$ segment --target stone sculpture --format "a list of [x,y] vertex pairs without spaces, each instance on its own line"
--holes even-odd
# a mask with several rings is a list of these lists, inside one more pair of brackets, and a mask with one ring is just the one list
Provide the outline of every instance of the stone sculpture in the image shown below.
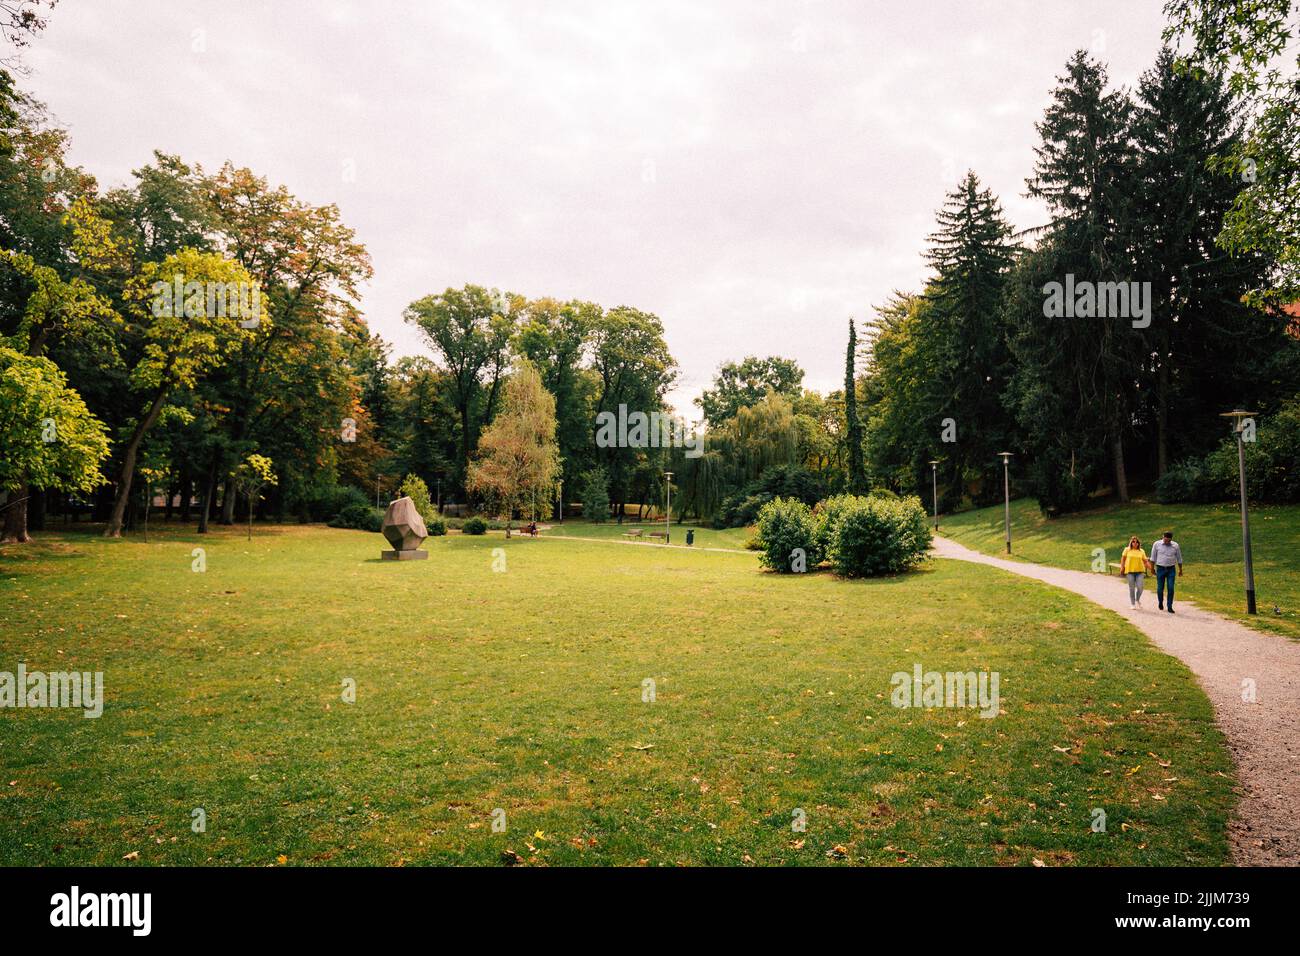
[[429,553],[418,549],[427,536],[427,529],[412,499],[408,496],[403,496],[391,502],[382,521],[382,533],[395,550],[381,551],[381,557],[385,560],[414,560],[427,559]]

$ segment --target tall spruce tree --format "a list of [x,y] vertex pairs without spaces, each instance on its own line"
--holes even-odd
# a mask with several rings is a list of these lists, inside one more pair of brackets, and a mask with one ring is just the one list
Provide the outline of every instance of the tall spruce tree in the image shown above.
[[[1012,233],[996,199],[971,170],[937,213],[937,230],[929,237],[930,247],[925,257],[936,272],[925,293],[929,308],[920,332],[934,343],[922,352],[938,363],[934,370],[937,404],[925,418],[927,446],[911,464],[919,481],[927,458],[941,447],[944,464],[954,487],[981,500],[996,492],[1000,470],[996,453],[1009,437],[1001,396],[1006,384],[1009,359],[1002,300],[1008,270],[1016,256]],[[956,441],[940,443],[943,420],[951,418],[956,426]]]
[[1154,432],[1155,473],[1162,475],[1177,457],[1203,454],[1223,437],[1217,413],[1239,402],[1254,408],[1261,400],[1259,385],[1276,377],[1270,367],[1287,352],[1282,323],[1243,302],[1248,292],[1266,282],[1268,263],[1262,254],[1230,254],[1214,245],[1217,233],[1249,180],[1214,159],[1234,154],[1240,146],[1240,125],[1228,85],[1216,75],[1178,69],[1173,53],[1164,49],[1139,82],[1134,137],[1139,177],[1134,193],[1133,238],[1136,256],[1153,285],[1153,322],[1146,334],[1150,348],[1144,392],[1151,393],[1150,406],[1138,410],[1144,428]]
[[[1107,70],[1082,50],[1073,55],[1038,128],[1040,136],[1034,175],[1027,182],[1029,196],[1045,200],[1053,217],[1032,270],[1045,282],[1129,282],[1141,280],[1132,254],[1129,225],[1134,174],[1130,143],[1131,101],[1124,91],[1107,91]],[[1132,433],[1134,408],[1146,342],[1128,317],[1114,314],[1048,318],[1043,307],[1043,293],[1020,297],[1013,320],[1018,328],[1012,346],[1018,362],[1010,397],[1031,450],[1041,453],[1060,445],[1061,435],[1049,433],[1046,422],[1057,418],[1071,425],[1070,481],[1044,478],[1038,490],[1048,509],[1078,506],[1083,489],[1098,476],[1080,472],[1079,444],[1108,449],[1114,489],[1121,501],[1129,497],[1123,441]],[[1040,401],[1063,403],[1062,416],[1044,414]],[[1050,455],[1042,460],[1063,468],[1066,459]]]

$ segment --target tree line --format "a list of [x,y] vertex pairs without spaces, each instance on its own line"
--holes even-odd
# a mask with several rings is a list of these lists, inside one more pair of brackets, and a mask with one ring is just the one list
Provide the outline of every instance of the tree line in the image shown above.
[[[1127,501],[1134,484],[1157,486],[1174,470],[1213,452],[1228,434],[1220,413],[1239,406],[1262,412],[1261,427],[1275,449],[1295,439],[1282,433],[1296,401],[1300,348],[1294,316],[1283,307],[1296,297],[1274,243],[1235,243],[1229,232],[1245,210],[1256,217],[1260,176],[1298,178],[1295,152],[1286,168],[1251,161],[1260,133],[1221,72],[1190,69],[1166,48],[1132,91],[1111,88],[1104,65],[1081,50],[1069,60],[1042,119],[1027,194],[1045,201],[1051,220],[1039,229],[1014,234],[996,199],[972,171],[945,200],[926,254],[933,274],[921,291],[897,295],[879,309],[871,328],[871,347],[856,393],[867,418],[866,444],[873,480],[901,490],[928,492],[935,460],[943,509],[1001,499],[1000,450],[1015,453],[1017,484],[1051,514],[1077,509],[1103,493]],[[1060,291],[1081,290],[1060,315]]]
[[[403,312],[433,357],[399,357],[366,325],[356,291],[373,274],[367,250],[333,205],[315,206],[231,161],[213,172],[160,151],[123,186],[107,190],[67,159],[68,133],[0,70],[0,505],[5,540],[22,540],[52,512],[97,517],[112,536],[134,527],[161,493],[165,519],[231,525],[240,515],[321,521],[394,492],[406,475],[423,479],[438,503],[516,510],[561,486],[595,518],[659,506],[671,472],[676,518],[749,525],[766,502],[886,489],[929,498],[932,461],[944,510],[992,502],[1001,495],[999,451],[1014,452],[1016,485],[1054,514],[1148,484],[1185,499],[1217,494],[1223,410],[1242,405],[1261,412],[1260,474],[1284,474],[1298,446],[1297,374],[1296,279],[1297,87],[1239,52],[1260,31],[1294,35],[1287,21],[1241,17],[1229,3],[1170,4],[1171,30],[1197,40],[1191,56],[1164,49],[1133,90],[1112,88],[1104,65],[1081,51],[1068,61],[1041,119],[1027,194],[1046,203],[1049,222],[1017,234],[973,170],[947,195],[925,252],[931,275],[921,290],[894,293],[861,328],[848,321],[844,389],[824,395],[803,387],[804,371],[788,356],[750,356],[723,364],[698,401],[703,445],[597,442],[597,422],[624,409],[674,416],[665,398],[679,374],[659,317],[634,307],[533,296],[470,284],[417,298]],[[484,453],[532,455],[526,503],[511,470]],[[512,419],[491,432],[508,397],[546,441]],[[1215,16],[1228,34],[1200,28]]]

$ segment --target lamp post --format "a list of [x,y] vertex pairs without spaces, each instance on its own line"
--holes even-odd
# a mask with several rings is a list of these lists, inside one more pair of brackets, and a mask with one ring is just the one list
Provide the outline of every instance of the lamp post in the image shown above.
[[557,482],[557,493],[558,519],[559,523],[563,523],[563,491],[562,493],[563,484],[562,480]]
[[1011,530],[1009,504],[1009,459],[1013,453],[1002,452],[998,455],[1003,459],[1004,469],[1004,516],[1006,553],[1011,555]]
[[666,490],[665,536],[665,544],[670,544],[671,493],[671,480],[674,474],[670,471],[664,471]]
[[937,468],[938,460],[930,460],[929,463],[932,468],[932,500],[934,516],[934,527],[936,531],[939,530],[939,525],[937,505]]
[[1220,415],[1233,421],[1233,429],[1237,439],[1239,466],[1239,476],[1244,566],[1244,580],[1248,614],[1257,614],[1248,510],[1243,431],[1244,421],[1257,413],[1238,409]]

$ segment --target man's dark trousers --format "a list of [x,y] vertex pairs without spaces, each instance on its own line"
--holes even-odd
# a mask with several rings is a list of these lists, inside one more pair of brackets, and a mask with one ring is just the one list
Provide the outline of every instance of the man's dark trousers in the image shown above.
[[1177,570],[1176,566],[1157,566],[1156,570],[1158,606],[1165,608],[1165,589],[1167,583],[1168,593],[1168,608],[1172,609],[1174,600],[1175,585]]

